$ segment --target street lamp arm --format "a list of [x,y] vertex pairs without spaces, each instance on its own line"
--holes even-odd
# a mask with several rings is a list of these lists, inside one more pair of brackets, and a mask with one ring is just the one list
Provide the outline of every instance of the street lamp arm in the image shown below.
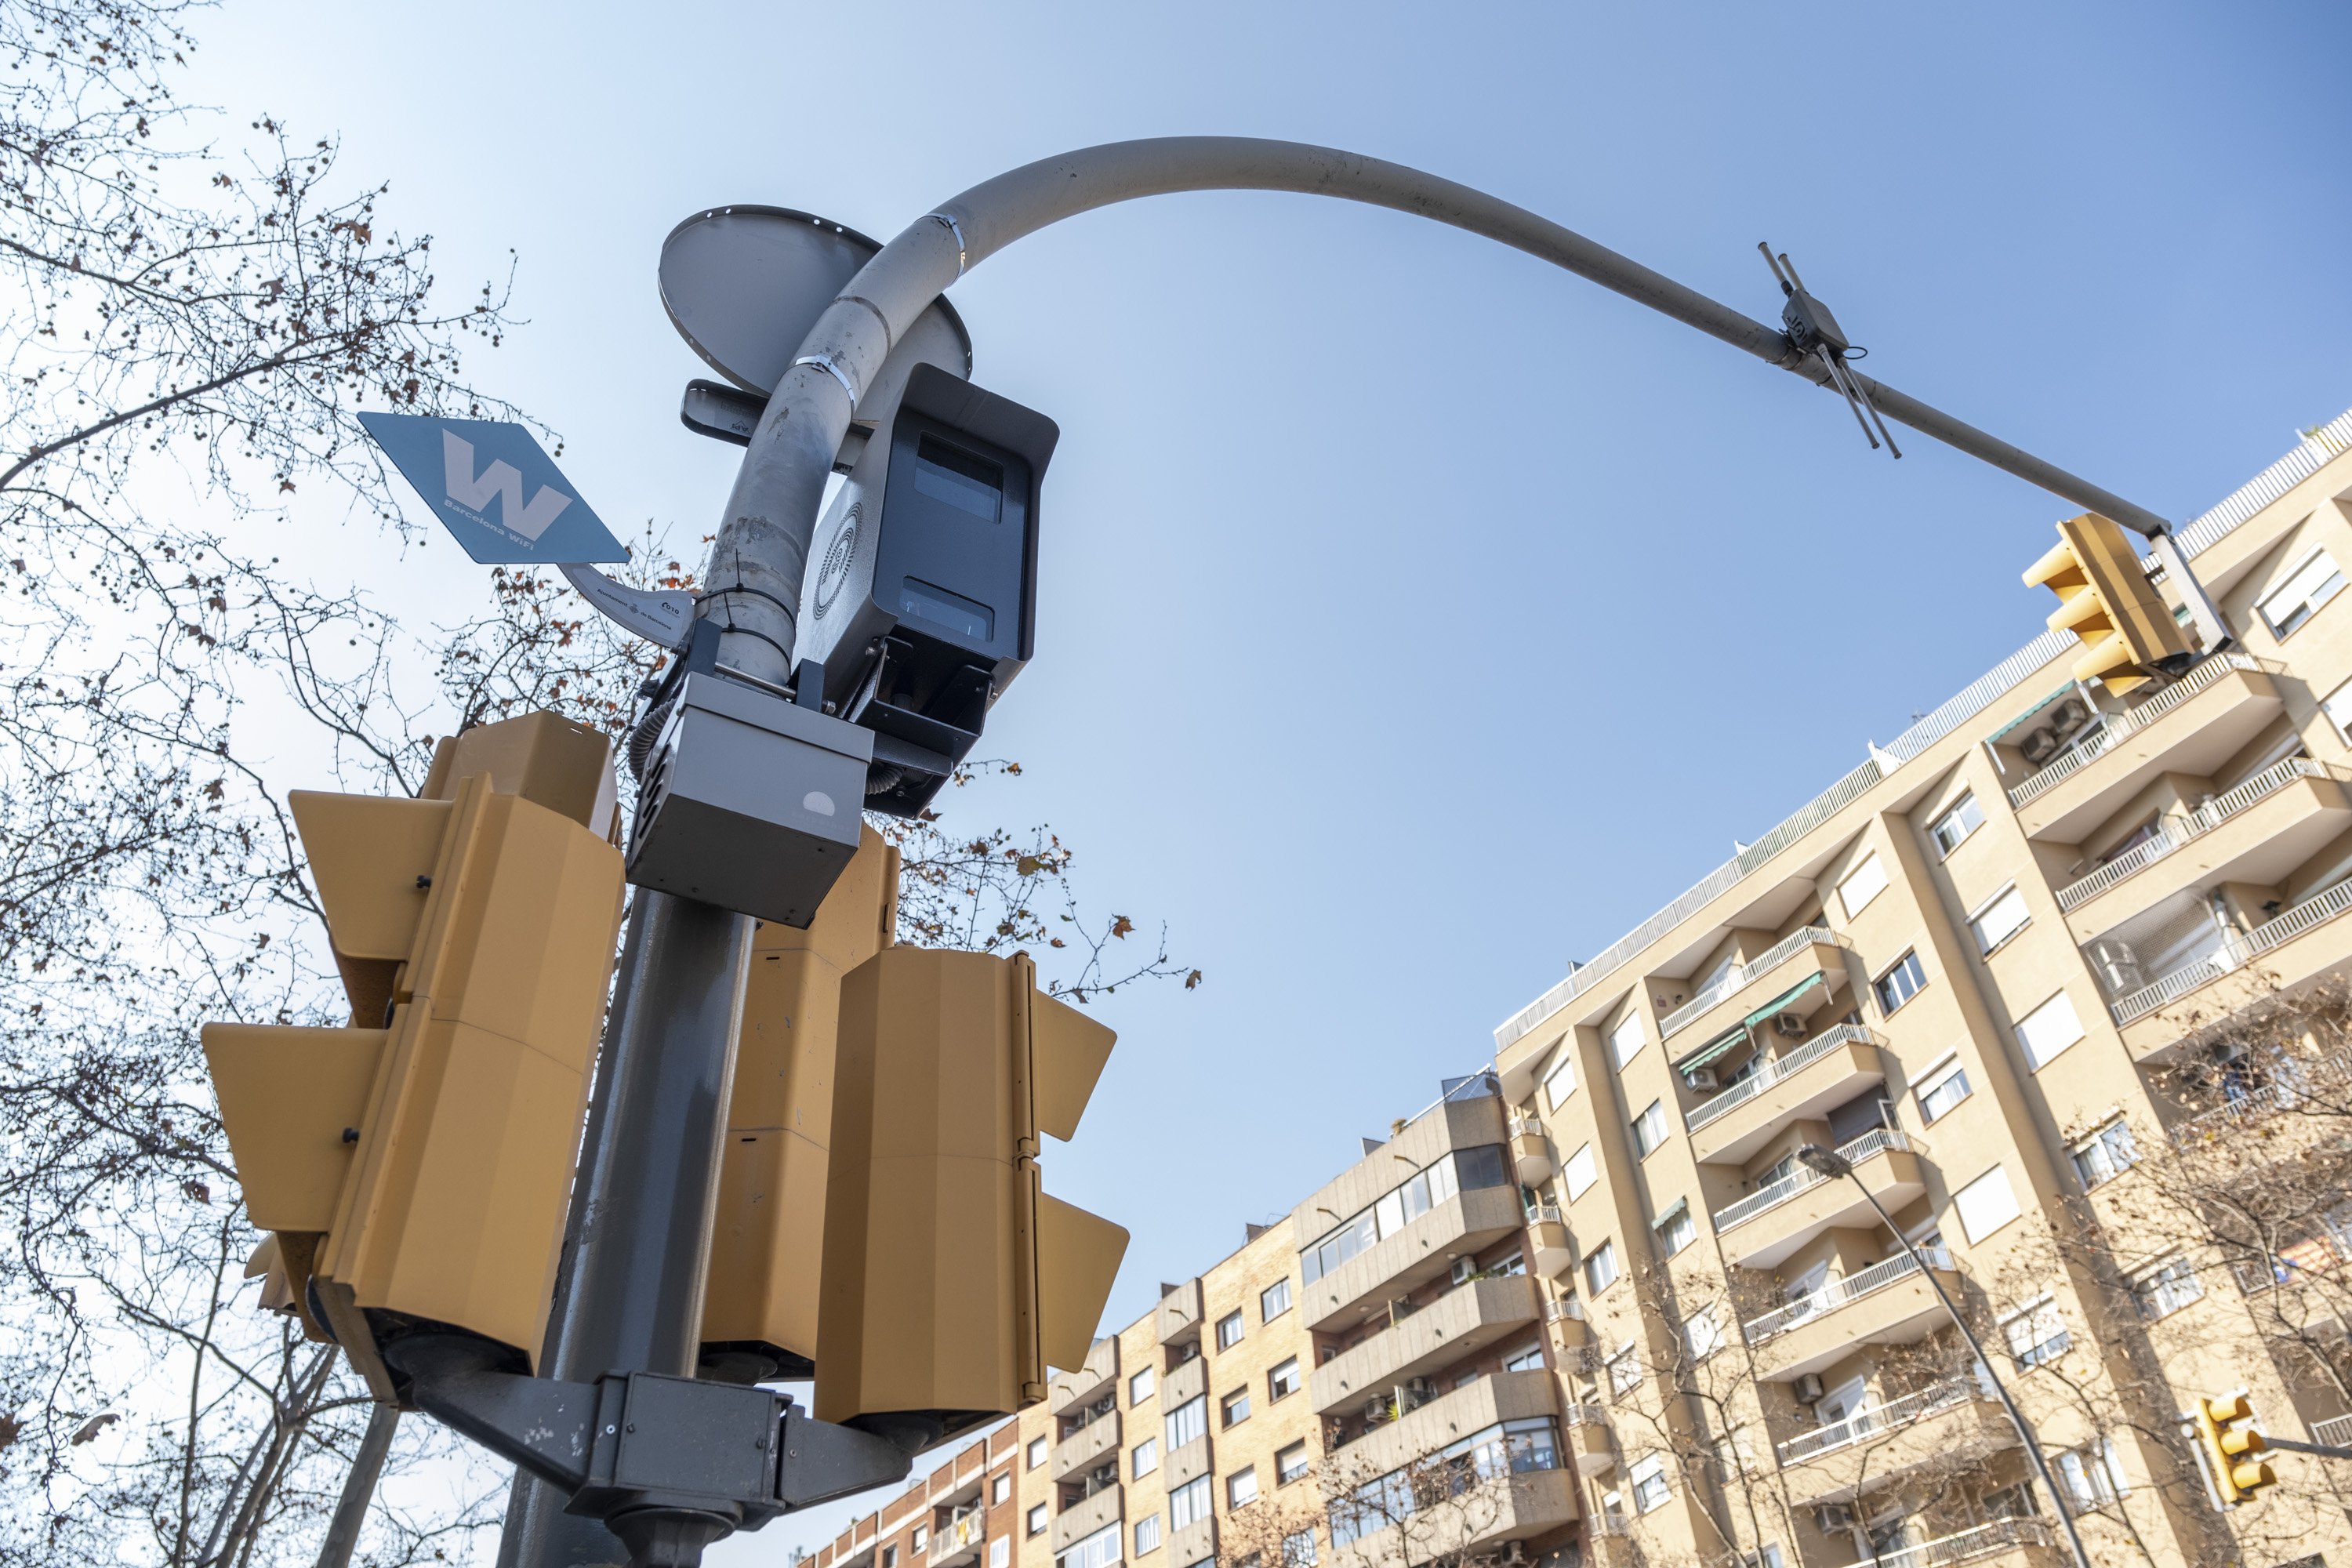
[[[751,438],[712,551],[701,613],[743,629],[723,645],[728,661],[761,679],[784,681],[808,548],[825,481],[857,400],[920,312],[972,266],[1024,237],[1075,215],[1139,197],[1201,190],[1276,190],[1334,197],[1405,212],[1488,237],[1557,265],[1814,384],[1830,386],[1829,372],[1817,356],[1799,351],[1785,334],[1537,214],[1451,180],[1358,153],[1302,143],[1238,137],[1168,137],[1103,144],[1037,161],[975,185],[916,221],[867,262],[820,317],[776,388]],[[2163,518],[1875,381],[1856,375],[1885,416],[2154,538],[2168,530]]]

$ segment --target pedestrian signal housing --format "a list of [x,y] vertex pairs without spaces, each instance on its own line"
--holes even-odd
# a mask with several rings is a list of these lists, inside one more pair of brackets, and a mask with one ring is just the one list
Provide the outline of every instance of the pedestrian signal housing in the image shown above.
[[883,949],[843,982],[819,1305],[814,1408],[818,1419],[865,1426],[911,1448],[928,1445],[1044,1399],[1047,1368],[1083,1364],[1129,1238],[1124,1228],[1041,1193],[1036,1161],[1040,1133],[1070,1139],[1116,1038],[1111,1031],[1075,1007],[1037,992],[1030,959],[899,946]]
[[601,734],[546,712],[473,730],[443,744],[421,796],[411,798],[293,792],[289,800],[353,1016],[350,1027],[212,1023],[201,1038],[250,1218],[274,1240],[255,1260],[270,1274],[263,1294],[299,1311],[309,1333],[340,1342],[381,1398],[400,1394],[377,1346],[415,1328],[455,1328],[504,1348],[509,1363],[528,1370],[541,1343],[619,924],[622,888],[609,746]]
[[739,1032],[729,1121],[703,1311],[701,1360],[707,1374],[744,1382],[808,1376],[817,1348],[818,1297],[842,982],[847,973],[892,943],[897,918],[898,851],[866,826],[857,850],[805,931],[765,921],[755,930]]
[[2072,668],[2076,680],[2100,679],[2117,695],[2147,683],[2152,672],[2173,672],[2188,660],[2191,651],[2184,632],[2141,568],[2132,535],[2119,524],[2096,514],[2087,514],[2058,523],[2060,542],[2022,575],[2026,584],[2050,587],[2062,601],[2045,623],[2053,629],[2071,632],[2084,647]]

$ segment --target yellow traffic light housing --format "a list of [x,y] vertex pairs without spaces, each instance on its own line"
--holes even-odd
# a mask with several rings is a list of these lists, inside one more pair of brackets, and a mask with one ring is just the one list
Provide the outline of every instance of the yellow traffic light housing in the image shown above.
[[761,1378],[807,1375],[816,1352],[819,1289],[842,980],[892,942],[897,924],[898,851],[866,826],[858,848],[804,931],[779,922],[763,922],[755,930],[738,1037],[728,1130],[705,1292],[701,1354],[706,1367],[732,1362],[732,1372]]
[[842,989],[818,1323],[814,1408],[818,1419],[846,1422],[930,1443],[1045,1398],[1046,1368],[1083,1363],[1129,1238],[1121,1227],[1042,1194],[1035,1162],[1040,1133],[1071,1137],[1116,1038],[1083,1012],[1038,992],[1028,958],[890,946],[850,973]]
[[2096,514],[2086,514],[2057,524],[2061,541],[2023,574],[2025,584],[2049,586],[2062,601],[2045,623],[2053,629],[2072,632],[2084,647],[2072,668],[2076,680],[2101,679],[2118,695],[2147,681],[2146,671],[2178,660],[2191,651],[2184,633],[2143,572],[2131,536],[2121,525]]
[[609,746],[598,733],[543,713],[484,728],[444,744],[427,785],[439,798],[383,798],[297,792],[289,798],[354,1016],[345,1029],[211,1023],[202,1038],[251,1220],[276,1238],[253,1262],[269,1276],[264,1293],[299,1310],[310,1331],[331,1331],[382,1397],[395,1391],[376,1351],[377,1331],[407,1321],[454,1326],[506,1347],[527,1367],[541,1347],[619,924],[623,867],[612,842]]
[[2272,1467],[2260,1457],[2268,1449],[2265,1439],[2256,1426],[2249,1400],[2242,1394],[2225,1400],[2200,1399],[2195,1419],[2200,1443],[2221,1496],[2229,1503],[2241,1502],[2276,1481]]

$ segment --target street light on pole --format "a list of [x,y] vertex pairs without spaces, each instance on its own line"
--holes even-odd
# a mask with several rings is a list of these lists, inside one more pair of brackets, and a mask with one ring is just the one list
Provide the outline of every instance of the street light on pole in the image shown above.
[[1809,1168],[1827,1178],[1849,1177],[1928,1284],[1990,1382],[2019,1436],[2035,1473],[2053,1500],[2067,1538],[2068,1545],[2076,1568],[2092,1568],[2074,1517],[2031,1428],[1973,1331],[1922,1256],[1895,1223],[1854,1170],[1852,1162],[1833,1150],[1810,1143],[1798,1148],[1796,1158]]

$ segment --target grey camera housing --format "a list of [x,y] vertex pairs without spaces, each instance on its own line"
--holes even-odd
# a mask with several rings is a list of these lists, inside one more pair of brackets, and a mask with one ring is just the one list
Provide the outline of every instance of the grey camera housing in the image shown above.
[[629,882],[803,930],[856,849],[875,735],[856,726],[709,673],[688,672],[644,767],[626,867]]
[[1059,435],[1052,420],[931,365],[917,364],[888,426],[867,443],[818,526],[812,546],[794,657],[803,679],[813,665],[821,672],[824,707],[877,734],[877,773],[868,808],[906,816],[919,810],[978,738],[989,708],[1033,655],[1039,502],[1043,476]]

